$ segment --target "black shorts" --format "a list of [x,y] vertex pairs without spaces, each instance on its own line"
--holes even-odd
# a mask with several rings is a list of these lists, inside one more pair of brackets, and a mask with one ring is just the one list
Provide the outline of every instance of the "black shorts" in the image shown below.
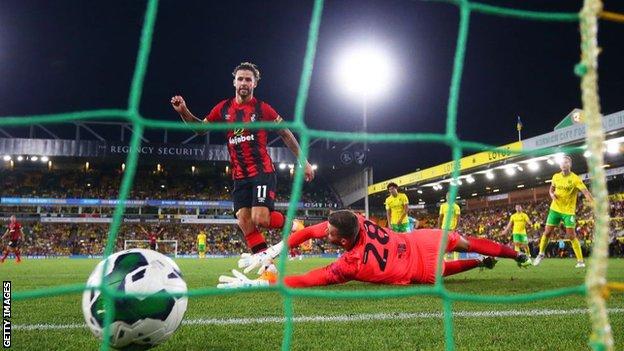
[[234,180],[234,184],[232,194],[234,206],[234,215],[240,208],[262,207],[266,207],[273,212],[276,193],[276,177],[275,173],[269,173],[267,174],[260,174],[254,177],[247,178],[238,180]]
[[9,247],[16,249],[20,247],[21,245],[21,240],[17,239],[19,240],[10,240],[8,244]]
[[157,244],[155,243],[150,243],[150,249],[155,251],[156,249]]

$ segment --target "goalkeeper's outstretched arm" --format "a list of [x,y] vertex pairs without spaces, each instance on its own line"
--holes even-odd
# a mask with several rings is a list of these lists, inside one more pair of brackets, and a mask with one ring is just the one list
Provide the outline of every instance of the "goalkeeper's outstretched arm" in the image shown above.
[[[285,277],[284,282],[287,287],[298,288],[330,285],[344,283],[354,279],[356,274],[357,269],[356,265],[349,263],[343,256],[335,262],[325,267],[316,269],[301,275],[293,275]],[[282,242],[270,247],[264,252],[252,255],[244,253],[238,263],[239,268],[244,268],[246,273],[259,266],[263,266],[268,262],[279,255],[284,243]],[[326,221],[321,223],[311,226],[305,228],[292,234],[288,239],[288,247],[293,248],[310,239],[315,238],[319,239],[327,237],[327,230],[328,222]],[[251,286],[265,286],[270,284],[260,279],[251,280],[238,271],[233,271],[234,277],[224,276],[220,277],[220,281],[219,288],[235,288]]]
[[285,285],[289,287],[296,288],[331,285],[344,283],[353,279],[350,274],[346,274],[338,261],[325,267],[312,270],[306,274],[286,276],[284,280]]
[[[280,242],[268,248],[266,251],[254,254],[244,253],[241,256],[238,262],[238,269],[244,269],[243,273],[247,273],[256,268],[260,268],[257,274],[262,274],[268,265],[270,265],[273,261],[281,252],[284,245],[284,241],[280,241]],[[327,228],[328,222],[323,222],[306,228],[305,228],[294,233],[288,238],[288,248],[293,248],[312,238],[323,238],[327,236]]]

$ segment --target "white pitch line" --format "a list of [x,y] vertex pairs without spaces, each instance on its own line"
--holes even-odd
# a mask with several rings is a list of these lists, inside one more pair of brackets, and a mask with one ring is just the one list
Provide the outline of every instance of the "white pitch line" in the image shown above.
[[[443,313],[439,312],[422,312],[418,313],[383,313],[342,315],[330,316],[325,315],[311,316],[299,316],[293,318],[293,322],[298,323],[331,322],[348,322],[371,321],[401,320],[420,319],[439,319],[443,317]],[[532,310],[515,310],[493,311],[460,311],[452,313],[454,317],[463,318],[486,318],[509,317],[519,317],[521,316],[530,317],[543,316],[541,317],[572,315],[587,314],[589,310],[585,309],[553,310],[552,309],[536,309]],[[182,322],[185,325],[242,325],[255,324],[284,323],[286,317],[256,317],[258,318],[198,319],[186,320]],[[43,324],[21,325],[13,325],[14,330],[60,330],[86,328],[86,324],[79,324]],[[611,314],[617,314],[624,313],[624,308],[612,308],[607,310]]]

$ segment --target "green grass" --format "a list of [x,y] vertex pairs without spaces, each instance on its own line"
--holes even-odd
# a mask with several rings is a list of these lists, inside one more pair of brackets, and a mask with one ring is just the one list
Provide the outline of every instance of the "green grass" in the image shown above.
[[[454,317],[456,350],[588,350],[587,344],[590,328],[588,315],[583,314],[574,315],[505,317]],[[444,337],[442,319],[432,318],[373,320],[350,322],[301,322],[294,325],[293,350],[357,350],[442,350]],[[520,271],[511,261],[501,261],[493,271],[475,270],[445,279],[448,290],[489,295],[513,295],[582,284],[585,270],[574,269],[572,260],[548,259],[539,266]],[[160,346],[156,350],[278,350],[281,344],[283,324],[279,323],[256,323],[243,325],[183,325],[169,341]],[[352,300],[303,298],[293,299],[296,316],[320,316],[395,313],[440,312],[442,307],[440,298],[427,296],[405,298]],[[0,277],[13,282],[13,292],[49,287],[64,284],[85,283],[97,260],[49,259],[45,260],[26,260],[19,266],[12,260],[0,265]],[[282,317],[282,298],[274,292],[260,292],[190,298],[185,320],[273,317]],[[13,301],[12,320],[14,326],[38,324],[68,324],[83,323],[80,293],[47,298]],[[99,343],[85,327],[61,330],[13,330],[12,350],[96,350]],[[453,311],[569,310],[587,307],[584,296],[573,295],[521,304],[501,304],[455,302]],[[228,273],[235,265],[235,259],[179,259],[179,264],[191,289],[216,285],[218,275]],[[620,312],[610,316],[617,349],[624,349],[624,313]],[[289,262],[289,272],[301,272],[331,262],[325,258]],[[610,262],[609,281],[624,281],[624,260],[613,258]],[[389,287],[357,283],[325,288],[346,290],[384,289]],[[622,295],[615,294],[609,302],[609,308],[624,308]]]

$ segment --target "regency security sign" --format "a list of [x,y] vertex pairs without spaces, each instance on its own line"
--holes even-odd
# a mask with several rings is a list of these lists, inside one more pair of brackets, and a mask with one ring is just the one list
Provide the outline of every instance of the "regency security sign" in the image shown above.
[[[206,145],[178,145],[172,146],[163,145],[159,146],[141,146],[137,148],[139,154],[151,156],[163,156],[190,157],[203,159],[206,151]],[[124,155],[129,153],[131,149],[129,145],[107,145],[109,155]]]
[[[47,139],[23,138],[0,138],[0,155],[22,155],[83,157],[114,157],[125,158],[131,149],[127,143],[111,141],[83,140]],[[179,159],[205,161],[229,161],[229,155],[226,145],[218,144],[187,144],[165,143],[145,143],[136,149],[143,158],[155,158],[160,160],[173,159]],[[284,147],[268,147],[267,151],[274,162],[294,163],[295,159],[290,151]]]

